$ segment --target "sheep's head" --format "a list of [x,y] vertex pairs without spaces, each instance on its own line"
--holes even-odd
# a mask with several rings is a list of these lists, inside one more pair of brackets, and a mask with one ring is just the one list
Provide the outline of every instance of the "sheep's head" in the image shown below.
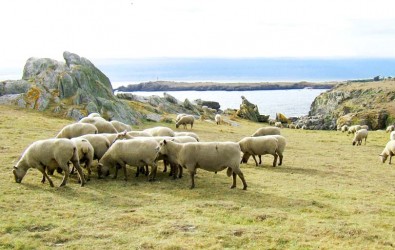
[[379,157],[380,155],[380,159],[382,163],[385,163],[386,159],[387,161],[388,156],[386,155],[380,154]]
[[177,123],[176,124],[176,128],[179,128],[179,125],[181,124]]
[[13,167],[13,172],[15,179],[15,180],[17,183],[21,183],[21,182],[25,175],[27,171],[21,168],[19,168],[16,166]]
[[166,140],[162,140],[164,141],[160,142],[156,149],[157,153],[158,156],[162,155],[166,155],[167,153],[166,144],[167,146],[167,142]]
[[242,157],[241,163],[247,163],[250,157],[250,154],[246,153],[244,153]]
[[109,176],[109,168],[101,163],[99,163],[97,167],[98,177],[100,179],[104,177],[102,176]]

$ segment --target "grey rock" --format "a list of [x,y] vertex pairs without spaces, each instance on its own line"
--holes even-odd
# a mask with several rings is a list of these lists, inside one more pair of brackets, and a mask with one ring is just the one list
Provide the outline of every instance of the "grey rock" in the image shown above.
[[146,115],[146,120],[151,121],[157,122],[161,121],[162,117],[162,116],[158,114],[151,113]]

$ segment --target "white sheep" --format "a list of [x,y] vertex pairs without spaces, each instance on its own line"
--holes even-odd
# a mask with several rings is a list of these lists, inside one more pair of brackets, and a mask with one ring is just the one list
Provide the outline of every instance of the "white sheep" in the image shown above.
[[70,139],[76,137],[87,134],[96,134],[98,133],[98,129],[94,125],[86,123],[74,123],[72,124],[66,125],[56,136],[56,138],[66,138]]
[[87,117],[91,118],[96,117],[103,117],[98,113],[90,113]]
[[182,118],[180,117],[187,115],[183,113],[180,114],[178,114],[175,121],[177,122]]
[[386,132],[391,132],[395,130],[395,126],[394,125],[390,125],[386,128]]
[[220,114],[216,114],[215,117],[215,121],[217,125],[220,125],[221,123],[222,118]]
[[104,175],[108,175],[110,168],[115,168],[115,173],[114,178],[117,178],[118,169],[122,168],[124,172],[124,179],[127,180],[127,175],[126,164],[132,166],[137,166],[138,170],[146,165],[151,166],[151,171],[149,175],[149,179],[150,181],[155,179],[156,171],[157,167],[156,163],[157,151],[158,144],[159,145],[155,139],[144,138],[144,139],[119,140],[114,143],[99,161],[98,169],[99,179]]
[[[94,149],[90,142],[86,139],[79,137],[75,138],[72,138],[71,141],[73,141],[77,147],[77,148],[79,159],[80,166],[83,163],[88,172],[88,176],[86,180],[90,181],[91,171],[91,166],[93,161],[94,155]],[[74,173],[74,165],[71,172],[72,173]]]
[[150,133],[142,131],[131,131],[127,132],[128,135],[134,137],[152,137],[152,135]]
[[104,136],[109,140],[110,144],[111,146],[115,141],[125,139],[132,139],[133,137],[134,136],[130,136],[125,130],[124,132],[116,133],[105,133],[99,134]]
[[233,182],[231,188],[236,188],[236,176],[237,174],[243,183],[243,189],[246,190],[247,186],[244,176],[240,169],[240,148],[238,144],[234,142],[193,142],[182,144],[176,142],[164,140],[160,145],[158,149],[159,155],[165,155],[170,162],[188,169],[191,177],[191,189],[195,187],[194,178],[197,168],[201,168],[208,171],[216,172],[221,171],[227,168],[227,176],[233,176]]
[[390,134],[390,140],[395,140],[395,131],[392,131]]
[[92,135],[88,134],[90,135],[84,135],[80,137],[85,139],[88,140],[93,147],[94,151],[94,158],[92,159],[100,160],[107,150],[108,150],[112,143],[109,141],[108,137],[102,134],[98,134]]
[[280,128],[284,127],[283,126],[281,122],[275,122],[274,126]]
[[133,128],[129,125],[116,120],[113,120],[109,122],[115,127],[115,128],[118,132],[125,131],[131,131],[132,129]]
[[84,117],[78,122],[81,123],[85,123],[92,124],[96,126],[98,130],[98,133],[118,133],[118,132],[114,126],[113,125],[113,124],[107,121],[103,118],[99,117]]
[[275,137],[269,136],[261,136],[257,137],[246,137],[240,140],[238,143],[243,154],[241,163],[245,163],[247,162],[249,157],[252,156],[256,164],[258,167],[258,163],[255,156],[258,155],[262,155],[269,154],[273,155],[274,158],[273,163],[273,167],[275,167],[277,163],[278,153],[277,155],[278,141]]
[[359,129],[360,131],[361,127],[360,125],[352,125],[354,126],[350,126],[348,129],[348,134],[354,133],[352,134],[355,134]]
[[196,133],[192,132],[173,132],[175,133],[175,137],[182,136],[190,136],[194,138],[198,141],[200,141],[200,139],[198,135]]
[[193,115],[184,115],[186,116],[182,116],[176,123],[176,128],[177,128],[181,125],[185,126],[184,127],[184,129],[186,129],[188,124],[192,125],[191,126],[191,130],[192,129],[195,119]]
[[167,136],[174,137],[175,135],[173,130],[167,127],[160,126],[156,126],[158,127],[149,128],[142,131],[145,132],[151,135],[152,136]]
[[275,122],[277,121],[273,119],[269,119],[268,122],[268,124],[274,126]]
[[368,135],[368,130],[364,129],[361,129],[357,131],[356,130],[352,144],[357,146],[362,144],[363,139],[365,139],[365,144],[366,146],[366,142]]
[[392,156],[394,156],[395,154],[395,140],[390,140],[386,145],[384,149],[380,155],[382,163],[386,163],[385,162],[389,155],[390,158],[389,161],[389,164],[391,164]]
[[262,127],[255,131],[252,135],[254,137],[258,136],[273,135],[280,135],[281,133],[280,129],[276,127]]
[[367,125],[361,125],[361,129],[364,129],[369,130],[369,126]]
[[348,125],[343,125],[340,129],[341,132],[343,133],[348,131],[349,127]]
[[64,172],[64,176],[60,186],[65,186],[69,176],[69,169],[68,162],[71,161],[77,170],[80,180],[81,186],[84,186],[85,180],[82,170],[79,163],[79,159],[77,147],[71,140],[62,138],[63,139],[52,139],[40,140],[33,143],[25,150],[20,159],[14,167],[13,172],[16,182],[20,184],[29,168],[36,168],[43,174],[42,183],[44,183],[47,178],[51,187],[55,186],[54,185],[51,179],[46,173],[46,169],[54,170],[60,167]]

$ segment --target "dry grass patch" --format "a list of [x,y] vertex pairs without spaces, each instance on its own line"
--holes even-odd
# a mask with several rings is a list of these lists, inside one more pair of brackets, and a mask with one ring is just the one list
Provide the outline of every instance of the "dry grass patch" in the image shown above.
[[[395,169],[394,165],[382,164],[377,157],[390,137],[383,131],[370,131],[367,146],[351,146],[352,137],[335,131],[308,131],[283,129],[282,134],[287,138],[288,144],[285,150],[283,166],[271,168],[272,156],[263,156],[263,165],[256,167],[252,159],[241,167],[248,185],[248,190],[243,192],[241,181],[237,179],[237,189],[228,189],[232,182],[224,171],[217,174],[198,169],[195,190],[189,190],[190,181],[187,172],[180,180],[171,180],[160,164],[156,182],[150,183],[142,176],[123,181],[121,172],[117,180],[108,179],[100,180],[94,177],[85,187],[79,187],[76,177],[71,177],[66,187],[59,188],[40,183],[41,177],[35,168],[29,171],[21,184],[15,183],[11,171],[13,165],[26,147],[35,140],[54,137],[62,127],[72,121],[48,116],[44,113],[4,106],[0,106],[0,135],[2,143],[0,147],[0,210],[0,249],[47,249],[55,247],[76,249],[225,249],[342,249],[346,248],[361,249],[393,249],[395,245],[395,191],[394,187]],[[262,125],[241,120],[236,120],[241,126],[235,127],[222,125],[218,126],[204,121],[196,121],[192,131],[198,134],[203,141],[236,141],[251,134]],[[55,173],[54,179],[55,185],[60,184],[61,176]],[[141,129],[158,125],[149,123],[138,126]],[[128,170],[131,177],[137,170],[131,166]],[[161,124],[175,129],[174,124]]]

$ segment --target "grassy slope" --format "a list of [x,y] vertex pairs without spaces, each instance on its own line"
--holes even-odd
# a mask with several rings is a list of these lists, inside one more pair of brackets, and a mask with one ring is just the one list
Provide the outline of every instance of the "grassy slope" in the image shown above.
[[[132,177],[136,168],[129,168],[131,179],[126,183],[121,177],[116,180],[109,179],[101,180],[94,178],[83,188],[78,185],[74,176],[64,188],[50,188],[48,184],[40,184],[41,176],[37,170],[31,169],[21,184],[16,184],[11,173],[12,166],[26,147],[35,140],[53,137],[63,126],[73,121],[47,116],[39,112],[22,110],[12,107],[0,106],[0,135],[2,143],[0,147],[0,248],[33,249],[44,249],[54,247],[77,249],[128,249],[132,248],[151,249],[192,249],[201,248],[210,249],[237,248],[252,249],[342,249],[346,248],[365,249],[393,249],[395,245],[395,192],[394,187],[395,167],[381,164],[378,157],[389,135],[381,131],[370,132],[367,146],[356,147],[351,145],[352,137],[335,131],[307,131],[283,129],[282,133],[288,140],[283,166],[271,168],[272,156],[265,156],[263,166],[255,167],[252,160],[241,166],[249,186],[247,191],[243,191],[241,181],[237,180],[238,188],[229,190],[231,182],[224,171],[217,174],[199,170],[196,180],[196,189],[189,191],[189,176],[173,181],[164,173],[158,171],[158,181],[149,184],[144,177]],[[241,127],[218,126],[197,120],[193,130],[205,141],[237,141],[243,137],[251,134],[262,125],[239,120]],[[61,176],[56,173],[53,179],[56,186],[60,184]],[[140,128],[153,126],[158,124],[144,124]]]

